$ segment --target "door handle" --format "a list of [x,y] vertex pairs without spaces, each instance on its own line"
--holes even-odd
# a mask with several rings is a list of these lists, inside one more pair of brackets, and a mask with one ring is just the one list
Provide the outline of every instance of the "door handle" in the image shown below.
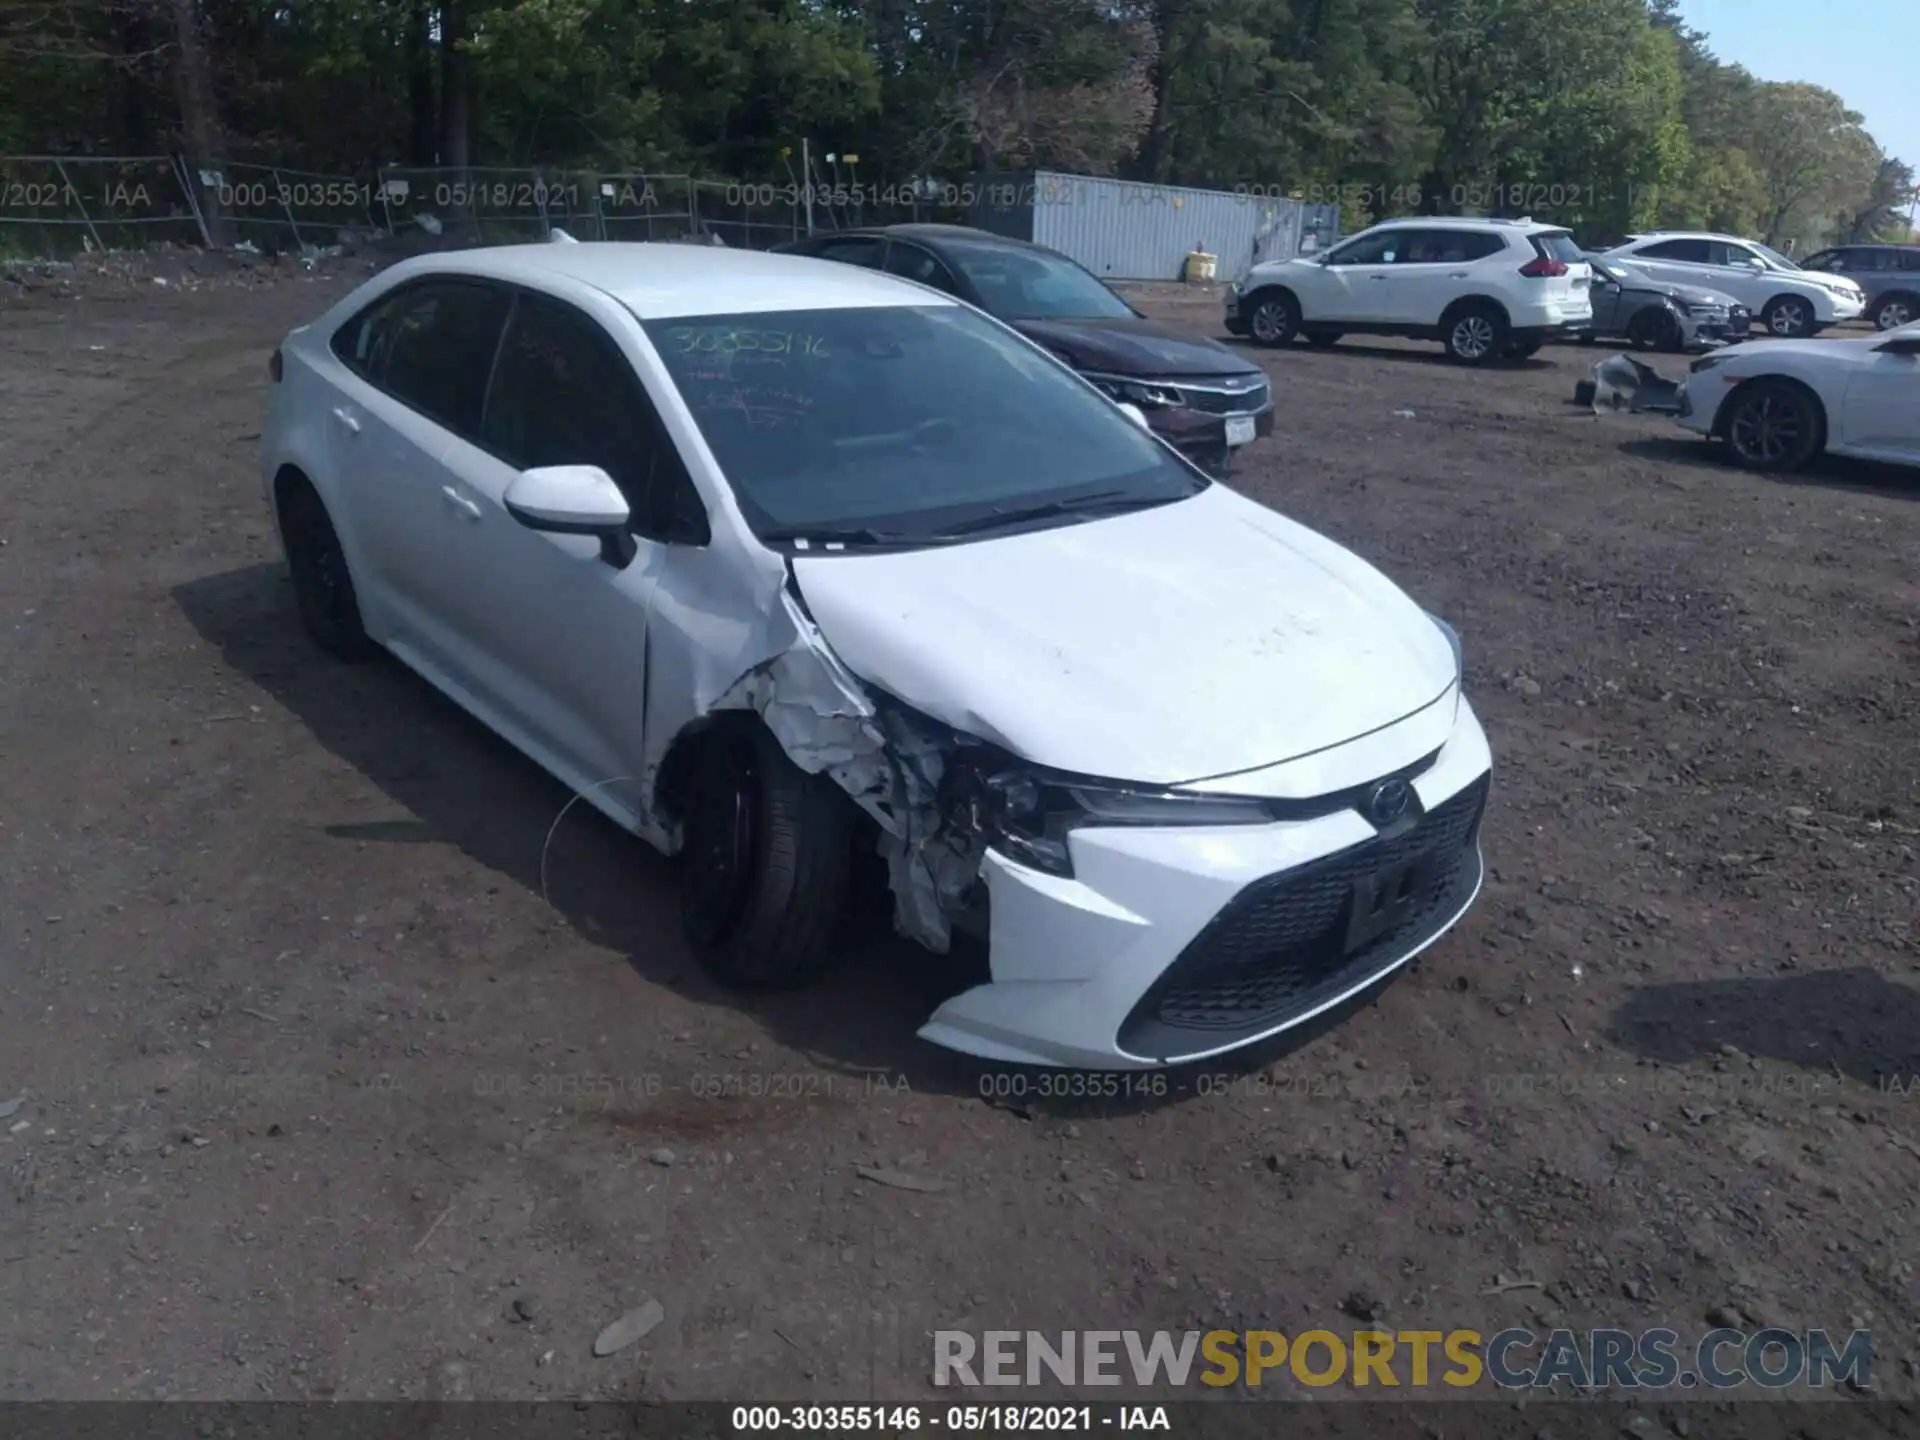
[[1454,279],[1463,279],[1470,278],[1469,272],[1451,272],[1448,277]]
[[332,415],[349,434],[360,434],[361,426],[358,420],[350,409],[344,406],[339,406],[332,409]]
[[480,519],[482,515],[481,508],[472,500],[462,495],[453,486],[444,486],[442,493],[448,502],[475,520]]
[[1383,274],[1371,274],[1368,278],[1374,281],[1385,281],[1388,277]]

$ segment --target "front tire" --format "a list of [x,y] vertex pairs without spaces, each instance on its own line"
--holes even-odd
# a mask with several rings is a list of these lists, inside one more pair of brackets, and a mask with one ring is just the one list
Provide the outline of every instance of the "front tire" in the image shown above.
[[1811,335],[1816,327],[1813,308],[1807,300],[1794,296],[1782,296],[1770,301],[1762,312],[1762,324],[1771,335],[1780,338],[1803,338]]
[[318,647],[338,659],[354,663],[369,658],[377,649],[364,628],[355,588],[338,534],[318,493],[306,479],[283,481],[277,507],[283,546],[287,557],[296,601],[304,628]]
[[1678,321],[1664,309],[1649,309],[1636,314],[1630,326],[1626,337],[1634,349],[1674,353],[1683,349],[1683,339]]
[[1883,297],[1877,302],[1872,314],[1872,322],[1878,330],[1885,331],[1911,323],[1920,316],[1920,299],[1906,294],[1890,294]]
[[1287,344],[1296,339],[1301,323],[1301,315],[1298,303],[1291,295],[1284,292],[1269,292],[1256,297],[1248,318],[1249,332],[1255,343],[1272,349]]
[[1509,325],[1505,316],[1489,305],[1477,304],[1461,308],[1446,320],[1443,342],[1449,358],[1457,363],[1476,366],[1486,364],[1507,350]]
[[1765,378],[1740,389],[1729,399],[1723,427],[1729,450],[1742,466],[1763,473],[1790,473],[1806,466],[1823,449],[1825,421],[1817,400],[1804,388],[1786,381]]
[[707,738],[696,758],[684,803],[684,869],[680,895],[683,929],[707,969],[725,984],[751,988],[791,988],[808,982],[828,968],[834,957],[833,942],[847,891],[852,855],[853,817],[847,797],[825,776],[801,772],[762,725],[728,725]]

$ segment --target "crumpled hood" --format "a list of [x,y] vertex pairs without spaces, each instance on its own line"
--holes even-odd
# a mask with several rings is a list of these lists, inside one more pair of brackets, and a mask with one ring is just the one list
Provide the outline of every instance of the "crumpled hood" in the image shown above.
[[1276,764],[1359,737],[1411,715],[1444,695],[1456,679],[1452,650],[1445,637],[1413,601],[1358,556],[1217,484],[1190,500],[1133,514],[939,549],[794,557],[797,585],[824,638],[855,675],[953,727],[995,742],[1036,764],[1096,777],[1166,786]]
[[1215,340],[1181,333],[1146,318],[1117,317],[1079,320],[1015,319],[1007,322],[1029,338],[1055,352],[1076,368],[1136,377],[1207,376],[1260,373],[1257,367]]

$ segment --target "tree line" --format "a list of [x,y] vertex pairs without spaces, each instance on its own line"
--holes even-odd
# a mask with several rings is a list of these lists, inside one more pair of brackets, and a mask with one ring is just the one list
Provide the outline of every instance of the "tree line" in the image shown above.
[[1036,167],[1137,180],[1337,200],[1348,230],[1384,211],[1530,213],[1572,225],[1593,242],[1657,225],[1727,230],[1786,246],[1907,237],[1915,171],[1879,146],[1838,94],[1812,85],[1768,82],[1720,61],[1669,0],[0,0],[0,153],[185,153],[200,162],[257,160],[323,173],[364,173],[377,164],[557,166],[788,180],[802,139],[817,153],[859,156],[860,179],[882,187]]

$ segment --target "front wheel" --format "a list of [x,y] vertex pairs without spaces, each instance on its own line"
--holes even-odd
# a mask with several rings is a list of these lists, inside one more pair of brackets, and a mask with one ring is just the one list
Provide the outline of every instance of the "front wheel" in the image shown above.
[[762,726],[728,726],[705,741],[691,776],[685,803],[681,911],[684,930],[710,973],[727,984],[756,988],[792,987],[813,979],[829,966],[851,866],[853,819],[848,799],[826,776],[802,772]]
[[1637,314],[1629,326],[1627,337],[1633,348],[1673,353],[1683,349],[1683,339],[1678,321],[1664,309],[1648,309]]
[[1456,313],[1448,322],[1444,334],[1444,342],[1448,357],[1458,364],[1482,365],[1500,354],[1507,348],[1508,323],[1502,314],[1488,306],[1478,305]]
[[1289,294],[1271,293],[1256,297],[1248,320],[1250,335],[1256,343],[1265,347],[1277,347],[1291,342],[1299,332],[1301,317],[1298,304]]
[[1876,328],[1882,331],[1898,328],[1913,322],[1916,318],[1920,318],[1920,300],[1904,294],[1890,294],[1878,301],[1872,315],[1872,321]]
[[1810,302],[1798,297],[1784,296],[1769,302],[1762,314],[1762,323],[1771,335],[1781,338],[1806,337],[1814,328],[1814,313]]
[[1737,460],[1749,469],[1770,473],[1785,473],[1803,468],[1822,449],[1824,418],[1814,397],[1800,386],[1777,380],[1760,380],[1739,391],[1731,398],[1724,428],[1729,448]]

